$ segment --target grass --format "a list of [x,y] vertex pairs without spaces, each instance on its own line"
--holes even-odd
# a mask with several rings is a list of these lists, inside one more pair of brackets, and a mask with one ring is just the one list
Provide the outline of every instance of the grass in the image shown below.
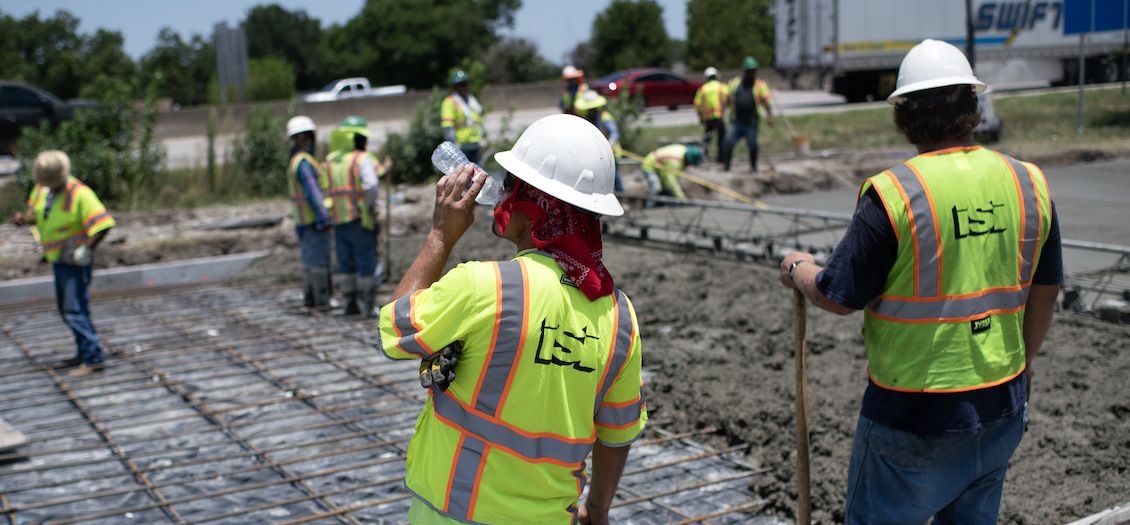
[[211,182],[206,168],[190,168],[169,170],[156,175],[150,183],[151,187],[143,191],[147,198],[139,199],[138,206],[132,211],[147,211],[176,208],[192,208],[216,205],[241,204],[284,197],[285,193],[281,191],[272,195],[256,195],[233,165],[217,167],[216,182]]
[[[1038,95],[999,95],[994,97],[995,110],[1004,122],[1004,140],[996,146],[1018,155],[1045,156],[1075,150],[1123,153],[1130,151],[1130,94],[1122,95],[1117,88],[1090,89],[1086,94],[1085,134],[1076,134],[1077,93],[1053,93]],[[894,127],[891,107],[881,107],[831,113],[790,117],[797,132],[807,134],[813,149],[835,149],[910,148],[904,137]],[[640,141],[647,149],[686,137],[701,137],[701,127],[697,125],[678,126],[645,129]],[[793,146],[782,119],[777,118],[774,126],[761,125],[759,140],[763,154],[791,153]],[[734,156],[740,159],[745,154],[738,151]],[[745,148],[739,141],[738,150]],[[646,154],[649,149],[637,153]]]

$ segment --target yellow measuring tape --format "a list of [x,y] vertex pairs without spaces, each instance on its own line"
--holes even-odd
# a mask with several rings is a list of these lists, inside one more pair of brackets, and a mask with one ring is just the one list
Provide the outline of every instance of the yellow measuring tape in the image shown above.
[[[767,206],[764,202],[747,196],[729,188],[693,175],[681,170],[659,166],[651,166],[657,170],[661,169],[673,173],[677,176],[699,185],[735,199],[741,202],[753,205],[759,208],[766,208]],[[641,165],[651,165],[644,157],[622,148],[621,153],[625,156],[641,163]]]

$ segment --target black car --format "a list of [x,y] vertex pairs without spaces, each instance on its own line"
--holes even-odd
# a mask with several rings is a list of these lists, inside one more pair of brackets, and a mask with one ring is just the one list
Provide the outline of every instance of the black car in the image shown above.
[[22,128],[30,126],[36,126],[45,121],[54,127],[63,121],[73,118],[76,105],[62,101],[50,93],[36,86],[14,81],[0,80],[0,154],[10,154],[14,152],[14,146]]

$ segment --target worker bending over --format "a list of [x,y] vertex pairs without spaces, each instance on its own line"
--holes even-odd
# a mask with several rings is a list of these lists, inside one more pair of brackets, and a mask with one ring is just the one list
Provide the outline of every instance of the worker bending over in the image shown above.
[[[534,122],[511,149],[493,157],[508,172],[504,196],[494,210],[493,232],[517,245],[517,255],[509,261],[469,261],[442,274],[452,250],[474,219],[474,200],[486,177],[475,176],[473,166],[466,165],[438,182],[433,224],[418,255],[379,317],[379,348],[394,359],[437,359],[440,352],[461,344],[454,380],[431,388],[408,449],[406,486],[414,495],[408,517],[411,523],[608,523],[608,514],[631,444],[641,433],[648,418],[641,392],[641,341],[633,307],[602,263],[601,215],[620,216],[624,211],[612,192],[614,160],[608,141],[592,125],[573,115],[551,115]],[[593,477],[586,502],[578,501],[586,484],[584,459],[592,451]]]
[[703,152],[699,147],[680,144],[671,144],[659,148],[649,153],[645,158],[641,166],[648,185],[649,195],[654,196],[658,194],[672,197],[678,200],[686,200],[686,196],[679,182],[678,173],[684,171],[687,166],[694,166],[700,164],[703,158]]
[[1043,173],[1037,166],[973,144],[973,130],[980,120],[976,94],[985,89],[958,48],[942,41],[926,40],[911,49],[902,62],[892,96],[896,125],[920,154],[867,180],[862,186],[853,218],[845,236],[822,269],[808,253],[794,252],[781,261],[780,277],[785,286],[799,288],[816,306],[841,315],[864,309],[863,331],[869,378],[856,431],[849,469],[845,518],[847,523],[928,523],[995,524],[1008,464],[1025,431],[1034,359],[1048,331],[1062,274],[1062,256],[1057,218]]
[[387,157],[379,165],[374,155],[367,150],[369,131],[365,118],[350,115],[331,134],[331,151],[325,162],[329,184],[328,195],[332,203],[331,208],[340,287],[344,304],[343,314],[371,316],[374,312],[377,283],[375,277],[377,266],[378,209],[379,177],[384,175],[391,165],[391,159]]
[[726,107],[730,101],[730,87],[718,80],[718,69],[709,66],[704,72],[705,82],[695,94],[694,103],[700,122],[704,127],[703,143],[704,155],[712,140],[716,141],[717,158],[719,162],[723,163],[723,142],[726,138],[726,129],[724,121]]

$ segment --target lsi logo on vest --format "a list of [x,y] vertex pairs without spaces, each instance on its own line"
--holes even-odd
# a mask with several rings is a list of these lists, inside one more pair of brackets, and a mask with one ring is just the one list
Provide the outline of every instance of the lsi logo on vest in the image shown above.
[[[584,366],[581,361],[581,356],[585,354],[581,350],[590,340],[599,341],[599,337],[588,334],[588,327],[583,327],[579,334],[557,326],[548,326],[547,319],[543,319],[541,323],[538,345],[534,360],[536,364],[548,365],[569,366],[580,372],[589,373],[593,372],[596,368]],[[563,337],[560,341],[553,332],[558,331]],[[572,356],[576,356],[576,360],[568,360]]]
[[952,210],[955,239],[1002,233],[1007,230],[1003,224],[1003,214],[995,214],[996,208],[1004,208],[1005,204],[1000,204],[989,201],[986,207],[972,207],[960,208],[955,205]]

